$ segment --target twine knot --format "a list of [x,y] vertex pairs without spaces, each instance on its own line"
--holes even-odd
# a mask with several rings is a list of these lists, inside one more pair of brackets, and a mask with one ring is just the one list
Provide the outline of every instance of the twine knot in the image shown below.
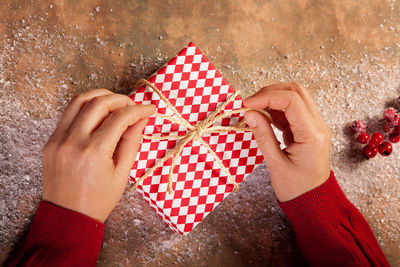
[[204,128],[202,124],[200,123],[195,125],[194,126],[194,130],[193,128],[192,132],[194,135],[194,139],[199,140],[203,134],[204,130]]
[[168,179],[168,191],[171,195],[173,191],[172,184],[172,177],[177,160],[186,144],[193,140],[199,141],[208,151],[214,158],[221,168],[226,174],[230,182],[234,187],[233,191],[236,192],[239,190],[239,184],[234,179],[214,150],[212,150],[208,143],[203,140],[202,135],[206,133],[219,133],[233,131],[251,131],[251,128],[241,126],[246,123],[243,119],[236,124],[231,126],[213,126],[214,123],[220,119],[227,116],[240,113],[244,111],[253,110],[260,112],[272,123],[272,118],[268,112],[264,110],[245,108],[236,109],[219,114],[231,101],[233,101],[240,92],[237,91],[228,97],[225,102],[218,107],[202,121],[194,125],[190,124],[176,109],[168,100],[160,90],[151,83],[145,79],[141,79],[136,83],[136,88],[142,84],[144,84],[153,89],[157,94],[174,114],[176,117],[158,113],[154,115],[172,122],[184,125],[188,130],[188,134],[181,136],[177,135],[159,136],[154,136],[142,135],[143,139],[162,140],[178,140],[177,145],[166,153],[164,157],[158,160],[153,167],[149,168],[141,178],[131,187],[130,191],[135,190],[145,179],[149,177],[152,172],[159,167],[170,158],[172,158],[172,162],[170,167]]

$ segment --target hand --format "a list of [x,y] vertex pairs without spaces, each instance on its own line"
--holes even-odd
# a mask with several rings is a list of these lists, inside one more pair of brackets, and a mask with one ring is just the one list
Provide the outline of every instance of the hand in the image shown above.
[[283,132],[283,138],[286,146],[285,150],[280,150],[280,145],[267,119],[257,111],[248,111],[245,115],[246,122],[252,129],[259,147],[263,154],[270,171],[271,182],[278,200],[282,202],[291,200],[319,186],[329,178],[330,170],[330,162],[329,158],[331,137],[331,131],[320,115],[312,98],[306,90],[296,83],[286,83],[282,84],[276,84],[263,88],[257,93],[244,101],[244,106],[256,109],[262,109],[271,108],[270,112],[273,121],[273,125]]
[[131,167],[135,159],[140,142],[142,132],[147,122],[147,117],[155,112],[155,107],[151,105],[137,105],[127,96],[116,94],[104,89],[97,89],[82,94],[74,98],[67,107],[58,126],[43,149],[43,175],[44,179],[43,192],[43,199],[65,208],[82,213],[99,221],[104,222],[120,199],[126,185]]

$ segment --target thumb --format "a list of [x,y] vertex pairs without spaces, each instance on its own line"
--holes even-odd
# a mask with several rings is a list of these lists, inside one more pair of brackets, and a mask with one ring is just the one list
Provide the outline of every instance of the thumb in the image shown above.
[[285,160],[285,156],[284,152],[280,148],[280,144],[275,135],[273,131],[272,127],[267,119],[261,113],[254,111],[247,111],[245,114],[245,120],[252,130],[260,150],[262,152],[267,165],[271,166],[276,162]]
[[143,119],[131,126],[126,130],[122,136],[114,153],[114,161],[116,165],[117,169],[118,169],[123,173],[128,173],[134,162],[139,148],[142,137],[142,133],[147,123],[148,119]]

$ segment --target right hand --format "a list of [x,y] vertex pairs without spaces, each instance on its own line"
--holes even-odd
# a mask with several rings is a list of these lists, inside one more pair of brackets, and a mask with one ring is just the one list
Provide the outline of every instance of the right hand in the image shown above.
[[254,95],[244,100],[244,105],[249,108],[260,109],[268,108],[273,120],[272,124],[282,131],[286,148],[282,150],[270,124],[262,114],[255,111],[247,111],[245,115],[246,122],[252,130],[270,171],[271,184],[279,201],[283,202],[291,200],[319,186],[329,178],[330,170],[330,162],[329,158],[331,137],[331,131],[321,116],[310,94],[302,87],[296,83],[284,83],[267,86],[261,89]]

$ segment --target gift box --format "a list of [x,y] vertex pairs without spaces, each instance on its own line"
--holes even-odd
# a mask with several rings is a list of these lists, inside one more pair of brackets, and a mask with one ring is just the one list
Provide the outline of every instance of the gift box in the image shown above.
[[[191,140],[182,146],[181,152],[177,155],[171,178],[172,192],[168,193],[168,183],[173,157],[168,158],[137,186],[136,190],[172,230],[181,234],[187,234],[233,191],[234,185],[229,178],[233,178],[236,183],[240,183],[259,164],[263,161],[263,157],[258,148],[252,131],[205,131],[197,138]],[[190,43],[187,47],[149,78],[148,83],[137,88],[130,97],[136,104],[154,104],[157,108],[157,113],[166,115],[166,117],[151,116],[144,130],[144,136],[155,136],[156,139],[143,138],[137,156],[130,173],[130,179],[136,183],[141,177],[170,151],[182,142],[182,139],[161,139],[157,137],[174,136],[182,137],[189,134],[199,124],[219,108],[224,107],[218,114],[228,114],[228,116],[221,115],[211,125],[225,127],[235,125],[243,118],[244,112],[230,114],[235,110],[243,107],[241,98],[210,62],[194,44]],[[150,85],[159,90],[165,99],[161,98]],[[180,123],[180,117],[190,124],[192,130],[184,123]],[[230,97],[232,101],[224,106],[220,106]],[[176,118],[176,120],[166,118],[167,116]]]

